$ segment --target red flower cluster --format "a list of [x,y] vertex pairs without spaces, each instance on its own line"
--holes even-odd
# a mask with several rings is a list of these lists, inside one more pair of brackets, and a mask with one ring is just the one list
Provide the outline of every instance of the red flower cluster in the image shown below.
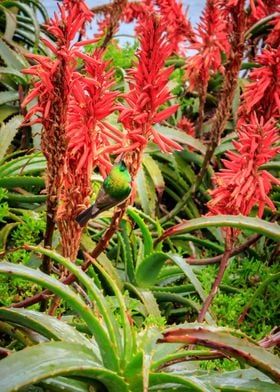
[[135,20],[139,20],[140,22],[144,19],[147,12],[151,12],[152,13],[154,11],[153,4],[151,0],[140,1],[142,2],[137,1],[133,2],[128,2],[124,11],[121,17],[122,20],[126,23],[130,23],[134,21]]
[[[82,0],[73,2],[67,1],[59,6],[60,16],[56,14],[46,27],[51,32],[55,39],[55,44],[44,40],[47,47],[52,51],[54,58],[34,55],[27,56],[39,63],[24,72],[38,77],[33,89],[24,101],[24,105],[30,102],[36,97],[38,101],[28,113],[25,122],[39,122],[43,124],[42,139],[42,149],[47,161],[47,213],[52,222],[57,221],[62,240],[63,254],[74,261],[79,245],[81,230],[73,219],[77,213],[77,205],[83,203],[90,193],[90,178],[93,166],[101,161],[104,175],[110,168],[111,164],[107,153],[120,144],[121,132],[100,121],[114,110],[114,99],[117,94],[109,91],[112,84],[112,73],[105,70],[107,64],[102,61],[101,52],[97,50],[92,57],[80,53],[80,47],[94,40],[73,43],[78,33],[83,29],[92,14]],[[87,77],[75,71],[78,56],[84,61]],[[37,118],[33,120],[33,114],[37,114]],[[115,143],[112,148],[112,139]]]
[[177,127],[181,129],[189,135],[194,137],[195,135],[195,131],[193,123],[187,118],[184,115],[181,120],[177,123]]
[[[91,56],[79,52],[75,54],[84,61],[85,75],[75,74],[72,80],[69,104],[68,106],[66,136],[67,140],[67,148],[65,156],[64,173],[60,196],[61,202],[57,214],[59,226],[65,246],[69,246],[69,231],[72,236],[72,242],[79,238],[80,229],[74,221],[80,207],[88,203],[91,192],[91,177],[93,168],[98,165],[101,173],[105,177],[111,169],[110,152],[114,152],[122,146],[123,134],[105,121],[104,119],[116,109],[114,101],[118,93],[109,90],[115,81],[113,75],[113,70],[107,70],[108,63],[102,60],[103,50],[97,48]],[[74,257],[80,241],[76,241],[76,246],[71,248],[69,253]]]
[[195,44],[189,45],[189,49],[197,50],[197,53],[188,59],[186,66],[186,78],[188,78],[190,84],[189,89],[193,90],[198,87],[207,86],[209,80],[212,74],[218,71],[223,72],[224,70],[221,57],[221,52],[228,54],[230,48],[228,41],[227,29],[228,27],[226,21],[222,16],[222,14],[219,0],[208,0],[200,22],[198,26],[198,30]]
[[279,47],[280,43],[280,16],[276,16],[270,23],[271,27],[272,25],[272,30],[270,34],[268,36],[266,40],[266,44],[270,45],[270,47],[274,47],[275,48]]
[[[61,20],[56,13],[46,26],[47,29],[54,37],[55,44],[42,38],[43,41],[53,54],[53,58],[31,54],[26,56],[36,62],[37,64],[22,72],[35,76],[38,78],[34,82],[34,87],[24,101],[22,105],[26,105],[37,98],[37,102],[28,112],[25,118],[25,124],[40,123],[43,125],[42,134],[42,150],[47,160],[47,189],[48,197],[47,206],[49,216],[55,217],[57,207],[59,191],[62,183],[63,170],[66,148],[66,133],[67,111],[69,100],[71,83],[76,63],[76,47],[81,44],[71,44],[88,18],[89,11],[82,0],[75,3],[71,8],[67,9],[63,5],[59,5]],[[86,12],[83,13],[80,6],[82,3]],[[33,115],[37,115],[35,119]]]
[[[91,21],[93,17],[93,14],[84,1],[76,0],[63,0],[63,4],[65,8],[68,12],[72,10],[76,7],[77,9],[77,15],[83,15],[83,17],[84,21],[79,30],[82,35],[85,33],[85,27],[86,23]],[[62,19],[63,21],[63,16]]]
[[180,49],[179,46],[181,42],[187,41],[194,42],[194,38],[195,36],[191,24],[186,15],[183,11],[181,2],[174,0],[145,0],[141,2],[128,2],[121,19],[127,23],[131,23],[132,21],[137,20],[137,24],[135,30],[138,34],[143,29],[140,25],[144,22],[146,15],[159,12],[161,19],[164,24],[168,39],[171,45],[171,53],[179,53]]
[[148,142],[150,138],[159,146],[162,151],[171,151],[174,149],[181,149],[180,145],[159,133],[153,128],[153,124],[159,123],[171,116],[177,109],[178,105],[173,105],[165,109],[161,109],[162,105],[172,98],[167,86],[168,82],[168,78],[172,72],[173,67],[164,68],[164,64],[171,52],[171,46],[164,34],[164,27],[159,19],[153,14],[147,14],[141,25],[142,29],[140,36],[140,48],[137,54],[138,62],[137,67],[130,70],[129,75],[129,86],[130,90],[124,97],[129,106],[121,106],[119,120],[124,126],[127,131],[127,137],[134,148],[141,146],[144,147]]
[[256,63],[261,66],[253,69],[250,74],[251,83],[247,86],[243,95],[244,103],[241,109],[241,115],[245,115],[245,116],[253,110],[257,111],[262,116],[266,119],[273,118],[279,118],[280,110],[280,48],[270,48],[264,49],[262,53],[256,58]]
[[251,11],[250,16],[248,19],[248,24],[249,26],[259,21],[267,16],[280,11],[280,1],[278,0],[250,0],[250,5]]
[[279,118],[280,108],[280,86],[279,82],[280,72],[280,48],[272,48],[268,46],[256,57],[255,61],[259,66],[254,68],[250,73],[249,77],[252,82],[247,85],[242,96],[242,104],[239,110],[239,118],[237,126],[238,141],[232,142],[237,152],[230,151],[226,155],[227,159],[223,161],[225,168],[215,175],[214,182],[217,188],[210,192],[212,199],[207,204],[210,210],[210,214],[238,214],[249,215],[254,205],[258,205],[258,216],[262,217],[265,205],[275,210],[274,204],[268,196],[273,184],[280,185],[280,181],[273,176],[261,167],[274,157],[280,150],[275,147],[275,143],[280,142],[279,131],[276,125]]
[[267,195],[272,187],[272,183],[280,185],[280,181],[265,170],[260,168],[279,152],[279,148],[274,147],[275,143],[279,142],[280,139],[278,130],[274,121],[268,120],[266,123],[262,117],[259,121],[257,116],[254,112],[250,117],[250,123],[242,125],[239,130],[239,138],[238,142],[233,141],[234,146],[238,152],[229,151],[226,155],[227,159],[222,161],[226,167],[216,174],[214,178],[214,182],[218,187],[210,192],[212,199],[207,204],[209,208],[211,215],[224,214],[230,214],[234,215],[238,214],[249,215],[253,206],[258,205],[258,216],[262,217],[265,205],[268,205],[273,211],[276,207]]
[[87,76],[82,76],[78,74],[73,81],[71,92],[72,94],[68,111],[68,123],[67,127],[68,151],[70,158],[77,160],[76,173],[87,174],[89,178],[92,171],[92,167],[99,164],[100,171],[105,176],[111,168],[111,162],[108,153],[116,150],[122,145],[123,133],[103,120],[115,110],[116,110],[115,99],[119,92],[109,90],[115,82],[113,69],[107,70],[109,63],[102,60],[103,50],[96,49],[91,56],[77,52],[77,56],[83,59]]
[[168,38],[172,46],[172,53],[179,53],[180,51],[179,44],[187,40],[191,42],[195,42],[195,35],[192,28],[191,24],[186,15],[183,11],[181,2],[174,0],[156,0],[155,2],[159,9],[161,17],[163,21],[166,26],[166,30],[168,35]]

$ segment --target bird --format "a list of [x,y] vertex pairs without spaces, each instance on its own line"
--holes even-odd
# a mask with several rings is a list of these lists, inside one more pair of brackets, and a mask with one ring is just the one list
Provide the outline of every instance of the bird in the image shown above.
[[122,160],[113,165],[112,169],[108,175],[105,179],[98,193],[96,198],[95,203],[75,217],[76,222],[82,227],[86,225],[89,219],[94,218],[102,212],[111,208],[118,205],[127,199],[131,193],[132,188],[131,183],[131,177],[126,165],[124,161]]

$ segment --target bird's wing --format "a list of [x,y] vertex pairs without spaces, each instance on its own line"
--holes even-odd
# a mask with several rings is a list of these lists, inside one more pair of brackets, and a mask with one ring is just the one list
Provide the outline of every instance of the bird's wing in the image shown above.
[[101,212],[105,210],[109,209],[114,206],[120,203],[120,201],[113,198],[106,192],[103,186],[102,186],[99,191],[94,205],[94,209],[92,212],[93,215],[91,216],[95,216]]

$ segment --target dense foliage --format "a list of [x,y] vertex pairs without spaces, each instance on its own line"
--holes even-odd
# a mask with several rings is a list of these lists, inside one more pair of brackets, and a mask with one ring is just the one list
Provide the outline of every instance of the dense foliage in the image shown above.
[[[180,2],[170,0],[131,2],[120,0],[90,10],[83,0],[63,0],[51,20],[40,1],[14,1],[0,2],[0,120],[0,359],[0,391],[140,391],[280,391],[279,329],[280,193],[279,167],[280,53],[280,0],[207,0],[198,27],[192,26]],[[124,180],[117,177],[111,181],[113,164],[122,161],[128,171],[130,196],[118,198],[117,189]],[[134,44],[121,46],[115,37],[120,23],[135,22]],[[83,228],[74,219],[97,199],[101,211]],[[97,21],[98,33],[87,37],[87,25]]]

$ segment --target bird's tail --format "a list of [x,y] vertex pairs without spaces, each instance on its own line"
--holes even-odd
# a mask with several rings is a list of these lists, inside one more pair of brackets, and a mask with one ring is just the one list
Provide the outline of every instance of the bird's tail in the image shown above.
[[90,218],[92,218],[92,212],[93,206],[91,206],[85,210],[81,213],[75,217],[76,222],[82,227],[84,227],[87,223]]

